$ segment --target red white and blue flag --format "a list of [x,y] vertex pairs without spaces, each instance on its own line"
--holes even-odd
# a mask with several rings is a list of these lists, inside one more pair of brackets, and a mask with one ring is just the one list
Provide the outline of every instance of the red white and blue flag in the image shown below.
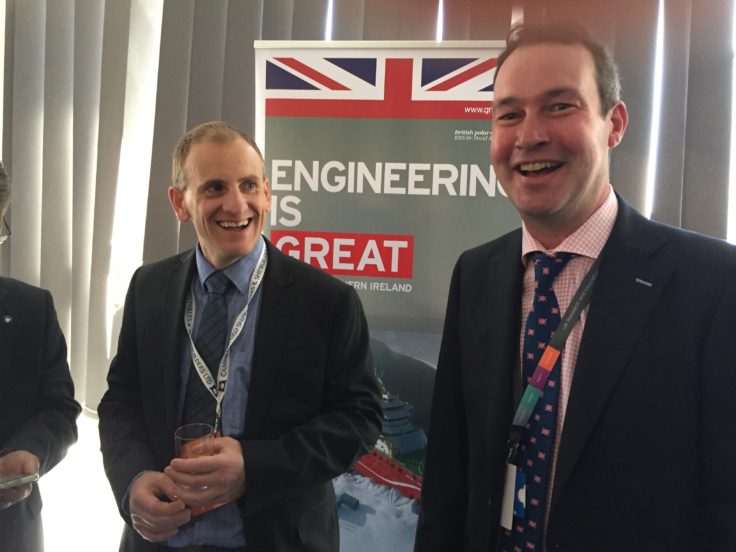
[[265,90],[266,116],[416,119],[491,119],[492,81],[497,59],[491,54],[463,57],[424,56],[415,58],[382,56],[358,57],[327,56],[306,51],[302,54],[270,55],[266,58]]

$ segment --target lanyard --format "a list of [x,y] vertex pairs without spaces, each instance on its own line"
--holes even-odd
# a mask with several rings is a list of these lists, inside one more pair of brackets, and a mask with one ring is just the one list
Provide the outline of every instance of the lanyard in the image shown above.
[[600,262],[600,256],[594,263],[586,275],[574,296],[569,307],[566,311],[545,349],[527,386],[522,395],[521,390],[523,386],[523,374],[519,373],[518,377],[514,377],[514,397],[518,405],[511,427],[508,444],[508,462],[515,464],[517,460],[518,448],[522,433],[542,393],[551,372],[564,347],[566,341],[584,309],[591,300],[593,286],[598,274]]
[[222,413],[222,404],[227,386],[230,364],[230,353],[231,347],[242,331],[247,319],[249,305],[262,281],[264,276],[267,263],[266,247],[263,247],[257,264],[253,272],[250,282],[247,301],[245,306],[238,315],[231,329],[227,345],[217,371],[217,381],[214,380],[212,371],[208,368],[195,346],[192,336],[192,331],[196,309],[193,288],[188,295],[185,308],[184,323],[190,342],[190,346],[193,365],[199,376],[202,383],[209,391],[216,401],[216,411],[215,428],[219,427]]

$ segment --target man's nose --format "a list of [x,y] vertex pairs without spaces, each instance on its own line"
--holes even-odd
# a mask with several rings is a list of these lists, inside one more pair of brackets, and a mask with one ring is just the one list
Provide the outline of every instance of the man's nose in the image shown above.
[[549,142],[549,134],[547,124],[543,117],[533,113],[528,113],[517,126],[516,147],[522,149],[533,149],[546,144]]
[[245,210],[247,203],[245,194],[241,191],[239,186],[235,185],[228,186],[227,191],[223,199],[223,208],[229,212],[240,213]]

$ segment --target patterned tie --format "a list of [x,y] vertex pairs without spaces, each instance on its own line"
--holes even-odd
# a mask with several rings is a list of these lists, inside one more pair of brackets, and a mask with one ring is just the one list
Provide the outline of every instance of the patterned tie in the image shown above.
[[[544,520],[550,462],[555,442],[560,375],[560,356],[551,372],[544,391],[537,404],[527,427],[521,439],[519,467],[526,475],[526,519],[514,519],[513,534],[503,529],[502,548],[503,552],[543,552]],[[555,278],[574,255],[569,253],[557,253],[554,257],[542,252],[536,252],[531,255],[534,263],[536,285],[532,308],[526,323],[523,350],[523,372],[526,384],[530,380],[545,348],[560,321],[560,309],[551,285]]]
[[[225,298],[225,292],[231,283],[229,279],[223,272],[217,271],[208,277],[205,283],[205,288],[208,292],[207,301],[199,324],[195,346],[201,357],[216,379],[218,368],[224,352],[227,333],[227,306]],[[204,385],[193,365],[190,372],[187,388],[183,418],[183,423],[204,422],[213,424],[215,419],[216,401]]]

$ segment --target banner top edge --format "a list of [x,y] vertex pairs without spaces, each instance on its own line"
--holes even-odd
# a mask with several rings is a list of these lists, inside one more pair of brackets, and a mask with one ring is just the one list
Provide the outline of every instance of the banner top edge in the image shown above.
[[255,40],[253,44],[255,49],[292,49],[299,48],[303,49],[346,48],[362,48],[385,49],[400,48],[404,49],[453,48],[473,49],[494,48],[504,48],[506,45],[504,40],[489,40],[479,41],[475,40],[459,41],[367,41],[357,40],[353,41],[343,40],[334,41],[314,40]]

